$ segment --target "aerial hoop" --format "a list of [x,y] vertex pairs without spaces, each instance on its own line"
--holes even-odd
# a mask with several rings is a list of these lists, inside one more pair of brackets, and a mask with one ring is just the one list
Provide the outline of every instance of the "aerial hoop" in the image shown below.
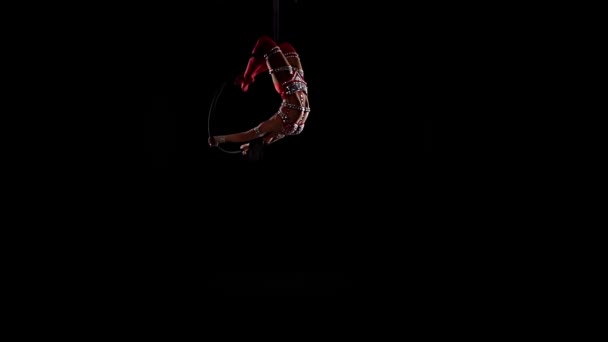
[[[210,138],[214,135],[211,134],[211,118],[212,114],[214,114],[217,101],[221,95],[221,94],[227,83],[225,80],[216,91],[212,100],[210,108],[208,114],[208,120],[207,124],[208,130],[208,138]],[[238,151],[227,150],[223,148],[218,144],[216,147],[221,151],[225,153],[231,154],[235,154],[242,153],[239,149]]]

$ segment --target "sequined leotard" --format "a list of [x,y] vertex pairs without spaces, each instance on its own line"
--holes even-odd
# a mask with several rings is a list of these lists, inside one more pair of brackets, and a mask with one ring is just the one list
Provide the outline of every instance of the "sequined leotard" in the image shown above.
[[[283,129],[279,132],[274,134],[274,139],[277,140],[289,135],[297,135],[301,133],[304,128],[306,120],[310,111],[310,107],[306,105],[308,101],[308,90],[307,83],[304,78],[304,73],[302,69],[298,69],[292,66],[284,66],[268,70],[270,73],[283,72],[288,72],[291,76],[287,81],[274,85],[283,100],[279,109],[276,114],[280,117],[283,123]],[[289,110],[297,110],[299,114],[295,120],[289,118]],[[298,57],[297,53],[293,52],[287,52],[284,57]],[[275,52],[281,51],[276,47],[265,56],[268,56]]]

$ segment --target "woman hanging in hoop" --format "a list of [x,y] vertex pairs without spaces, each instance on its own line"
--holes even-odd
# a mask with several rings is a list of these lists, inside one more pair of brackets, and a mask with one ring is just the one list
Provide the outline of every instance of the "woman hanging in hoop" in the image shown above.
[[307,85],[299,56],[291,44],[286,42],[277,45],[272,39],[266,36],[262,36],[257,41],[248,62],[245,72],[237,77],[235,84],[241,87],[242,91],[247,92],[250,84],[254,82],[257,75],[263,72],[270,72],[275,89],[282,99],[279,109],[272,117],[253,128],[243,132],[225,135],[210,136],[208,140],[209,146],[216,146],[223,143],[243,143],[240,148],[243,154],[246,154],[249,148],[249,141],[259,138],[263,139],[264,144],[271,144],[287,136],[301,134],[310,111]]

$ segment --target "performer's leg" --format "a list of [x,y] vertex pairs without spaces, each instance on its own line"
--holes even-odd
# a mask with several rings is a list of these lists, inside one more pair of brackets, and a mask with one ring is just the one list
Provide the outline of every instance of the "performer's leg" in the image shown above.
[[298,69],[302,69],[301,61],[299,57],[299,55],[295,49],[291,44],[287,42],[284,42],[279,44],[280,49],[290,65]]
[[262,36],[257,41],[252,51],[252,55],[249,59],[248,64],[244,73],[237,80],[240,84],[242,89],[246,92],[249,85],[255,81],[256,76],[263,72],[267,72],[268,68],[265,57],[265,55],[278,45],[268,36]]
[[271,72],[273,82],[276,92],[280,94],[282,90],[281,88],[281,84],[291,79],[290,65],[283,52],[279,46],[278,46],[269,52],[266,61],[268,68]]
[[[287,42],[282,42],[279,46],[283,54],[291,67],[298,69],[302,76],[304,76],[304,74],[301,61],[298,53],[295,49],[291,44]],[[308,100],[303,98],[302,97],[300,105],[304,106],[308,106]]]

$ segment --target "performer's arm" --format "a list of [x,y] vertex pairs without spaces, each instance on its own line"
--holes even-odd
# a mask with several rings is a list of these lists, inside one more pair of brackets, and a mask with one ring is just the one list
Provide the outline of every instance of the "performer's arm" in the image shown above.
[[263,136],[269,133],[278,132],[282,127],[282,123],[281,119],[277,116],[273,116],[272,118],[263,122],[259,125],[252,129],[243,132],[225,135],[214,136],[209,139],[209,144],[212,146],[216,146],[221,143],[227,143],[225,142],[236,143],[241,143],[250,141]]
[[250,141],[262,136],[264,134],[256,132],[255,128],[243,132],[225,135],[215,136],[215,139],[220,143],[241,143]]

